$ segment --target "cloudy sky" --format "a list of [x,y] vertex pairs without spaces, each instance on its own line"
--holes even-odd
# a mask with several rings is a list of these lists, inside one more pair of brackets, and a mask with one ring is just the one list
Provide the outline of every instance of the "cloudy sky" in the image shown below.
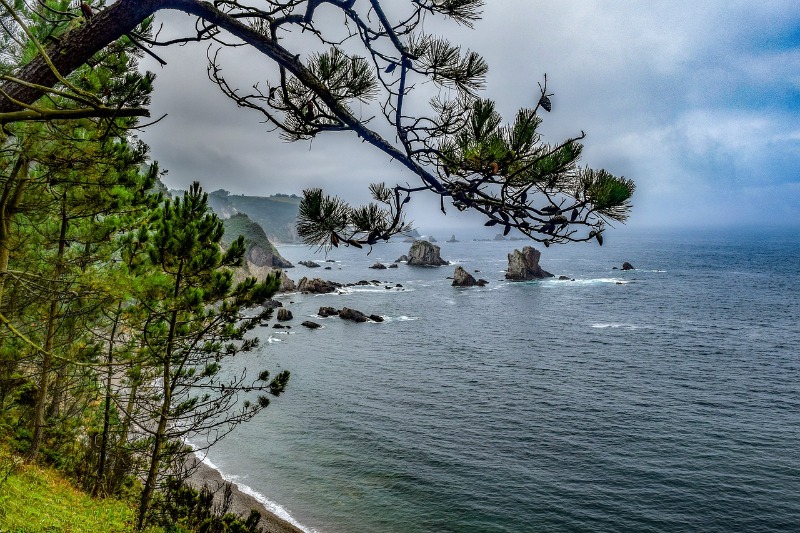
[[[485,95],[496,100],[503,115],[510,118],[518,107],[536,105],[536,84],[546,72],[554,106],[541,128],[549,143],[586,131],[583,163],[634,179],[637,186],[629,227],[700,225],[800,225],[800,2],[715,0],[588,1],[487,0],[482,20],[470,31],[451,23],[431,24],[427,28],[483,55],[490,67]],[[340,134],[288,145],[266,127],[252,111],[237,109],[205,76],[205,46],[185,46],[158,52],[170,63],[164,68],[145,60],[144,65],[158,74],[152,109],[154,117],[167,112],[167,118],[140,134],[151,146],[153,158],[169,171],[166,181],[170,187],[183,188],[196,179],[208,190],[223,188],[237,194],[300,193],[304,187],[320,186],[353,202],[366,201],[366,184],[377,181],[413,183],[414,176],[350,134]],[[253,52],[237,50],[224,54],[226,74],[263,82],[271,65]],[[436,216],[431,202],[413,202],[412,218],[422,227],[450,227],[470,219]],[[192,29],[191,18],[181,14],[164,15],[165,35]]]

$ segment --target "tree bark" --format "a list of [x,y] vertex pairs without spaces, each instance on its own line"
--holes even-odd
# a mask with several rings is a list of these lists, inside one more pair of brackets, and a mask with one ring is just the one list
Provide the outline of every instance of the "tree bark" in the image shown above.
[[[35,404],[34,427],[34,432],[27,458],[27,462],[35,461],[42,443],[45,423],[45,415],[49,381],[52,364],[52,351],[55,339],[55,323],[58,310],[58,295],[54,293],[48,310],[46,336],[43,359],[40,371],[40,381]],[[66,245],[66,236],[69,219],[66,212],[66,192],[62,197],[62,216],[54,276],[54,280],[59,280],[63,269],[63,261]],[[55,291],[59,291],[59,287],[54,287]]]

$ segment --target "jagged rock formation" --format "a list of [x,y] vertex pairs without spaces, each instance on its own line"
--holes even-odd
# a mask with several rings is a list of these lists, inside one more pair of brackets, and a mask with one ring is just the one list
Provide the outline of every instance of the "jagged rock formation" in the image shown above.
[[334,292],[343,285],[330,281],[326,281],[319,278],[310,279],[304,276],[297,284],[297,291],[305,293],[310,293],[325,294]]
[[407,264],[417,266],[440,266],[449,264],[449,262],[442,259],[440,255],[440,247],[423,240],[418,240],[413,243],[408,254],[408,259]]
[[457,266],[454,273],[453,278],[452,286],[464,287],[481,286],[485,286],[488,282],[483,279],[477,280],[464,269],[460,266]]
[[509,265],[505,275],[506,279],[514,281],[523,281],[535,279],[540,279],[548,277],[553,277],[553,274],[543,270],[539,265],[539,261],[541,254],[539,251],[529,246],[525,246],[522,251],[516,250],[508,256]]
[[445,242],[451,243],[455,243],[460,241],[456,240],[455,236],[453,233],[450,238]]
[[296,284],[288,277],[284,271],[281,271],[280,277],[280,281],[279,292],[294,292],[296,289]]

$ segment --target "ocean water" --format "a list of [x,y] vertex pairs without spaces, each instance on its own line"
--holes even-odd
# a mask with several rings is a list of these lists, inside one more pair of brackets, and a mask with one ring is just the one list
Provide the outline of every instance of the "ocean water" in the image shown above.
[[[485,288],[453,288],[449,279],[454,267],[371,270],[373,262],[391,263],[410,246],[400,242],[377,246],[369,256],[358,250],[335,250],[326,257],[299,245],[278,248],[292,262],[312,258],[332,270],[297,268],[287,271],[294,280],[306,274],[343,282],[378,279],[382,286],[353,288],[336,295],[290,295],[281,298],[294,315],[291,330],[261,329],[262,347],[239,360],[249,368],[289,368],[293,374],[286,394],[212,450],[209,459],[231,479],[255,492],[309,532],[715,531],[798,531],[800,520],[800,236],[790,231],[677,233],[621,230],[610,232],[605,246],[573,245],[542,248],[542,268],[575,281],[503,282],[508,253],[526,242],[474,242],[462,235],[462,243],[440,242],[452,232],[437,234],[443,257],[490,281]],[[349,307],[384,316],[386,322],[357,324],[337,318],[317,319],[319,306]],[[315,332],[299,326],[307,318],[325,326]],[[636,271],[613,270],[625,261],[633,263]]]

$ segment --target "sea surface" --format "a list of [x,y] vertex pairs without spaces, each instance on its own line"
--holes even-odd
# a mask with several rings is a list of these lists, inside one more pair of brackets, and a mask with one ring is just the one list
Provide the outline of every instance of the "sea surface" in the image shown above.
[[[409,250],[409,243],[393,242],[371,250],[339,249],[325,255],[303,246],[280,246],[279,250],[289,261],[316,260],[324,267],[288,269],[291,279],[310,276],[344,282],[379,279],[381,286],[351,288],[334,295],[288,295],[280,298],[295,316],[290,330],[260,328],[261,348],[237,360],[251,370],[287,368],[292,374],[287,393],[213,449],[208,459],[227,476],[268,502],[275,510],[311,532],[724,531],[800,531],[800,238],[797,231],[711,231],[695,233],[619,229],[608,232],[605,247],[585,243],[542,248],[541,266],[572,281],[504,282],[507,254],[528,242],[478,242],[456,232],[459,243],[444,242],[452,231],[435,233],[444,258],[489,281],[485,288],[452,288],[452,267],[369,270],[377,260],[387,265]],[[320,306],[350,307],[386,318],[383,323],[357,323],[315,316]],[[299,326],[306,319],[324,326],[314,331]],[[631,261],[634,272],[613,269]]]

